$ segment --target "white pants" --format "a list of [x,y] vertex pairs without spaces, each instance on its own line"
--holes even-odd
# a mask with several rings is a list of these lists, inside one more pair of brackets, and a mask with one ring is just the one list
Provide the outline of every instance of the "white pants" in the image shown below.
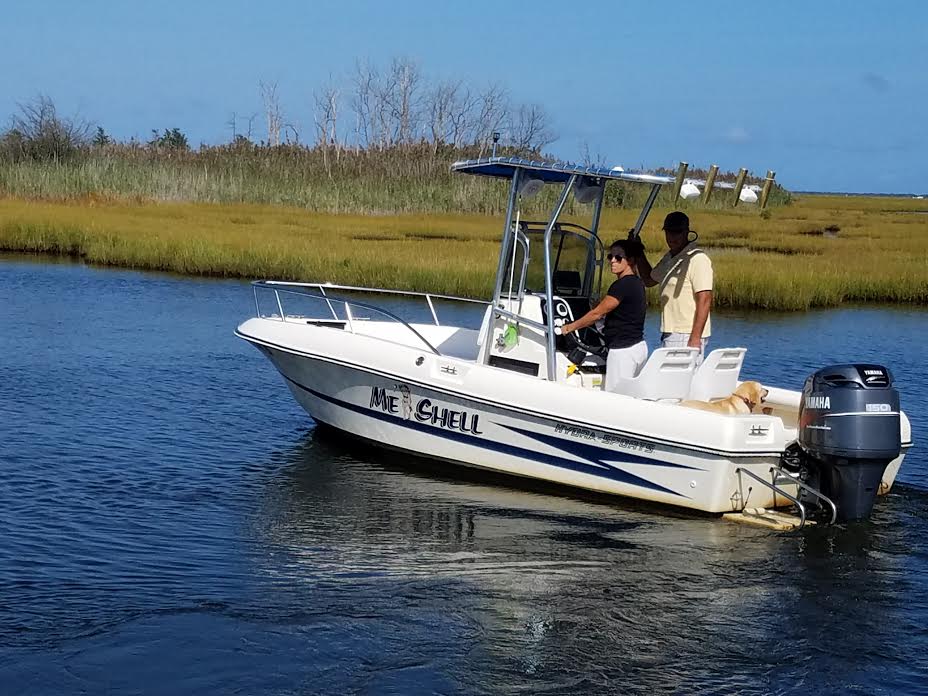
[[[666,348],[684,348],[688,347],[689,338],[689,334],[683,333],[661,333],[661,347]],[[708,342],[707,338],[701,338],[700,352],[697,361],[697,366],[703,362],[705,349]]]
[[632,378],[636,376],[648,358],[648,348],[645,341],[641,341],[632,346],[620,349],[610,349],[607,356],[606,367],[605,391],[614,392],[619,391],[619,378]]

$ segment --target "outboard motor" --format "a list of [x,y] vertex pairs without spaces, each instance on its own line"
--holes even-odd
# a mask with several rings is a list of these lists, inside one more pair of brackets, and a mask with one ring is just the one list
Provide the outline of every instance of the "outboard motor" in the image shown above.
[[867,518],[870,514],[886,467],[901,451],[899,396],[888,369],[878,365],[836,365],[821,369],[807,378],[803,389],[799,415],[799,445],[807,456],[811,477],[809,482],[835,503],[839,520],[853,520]]

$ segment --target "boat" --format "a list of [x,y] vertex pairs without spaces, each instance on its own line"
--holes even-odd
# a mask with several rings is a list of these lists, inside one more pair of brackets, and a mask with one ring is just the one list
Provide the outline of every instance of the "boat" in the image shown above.
[[[877,496],[890,490],[913,438],[889,369],[873,363],[827,365],[809,376],[801,392],[765,384],[766,400],[750,413],[730,415],[685,407],[681,401],[727,398],[745,379],[741,374],[746,348],[716,348],[698,365],[696,349],[655,349],[637,376],[624,381],[619,394],[602,390],[605,365],[602,338],[592,326],[577,337],[560,335],[559,326],[585,313],[601,292],[606,250],[598,234],[607,186],[643,186],[644,203],[630,235],[638,237],[661,188],[673,178],[608,168],[495,156],[453,163],[453,172],[507,181],[508,200],[492,296],[487,300],[378,288],[265,280],[252,282],[256,314],[239,325],[235,333],[266,355],[312,420],[381,446],[463,466],[703,512],[757,517],[782,509],[800,527],[810,518],[822,523],[869,518]],[[558,188],[550,216],[543,222],[522,219],[523,201],[546,186]],[[589,215],[589,227],[561,219],[571,195]],[[399,315],[411,303],[420,303],[422,312],[411,318]]]

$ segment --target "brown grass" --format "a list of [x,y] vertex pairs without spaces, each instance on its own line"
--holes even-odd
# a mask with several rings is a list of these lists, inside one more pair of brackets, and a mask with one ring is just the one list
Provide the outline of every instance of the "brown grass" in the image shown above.
[[[65,203],[0,198],[0,250],[77,255],[93,263],[203,275],[334,282],[485,297],[491,289],[502,226],[501,218],[478,215],[340,215],[313,213],[299,208],[269,205],[129,202],[91,196]],[[713,259],[716,277],[716,306],[795,310],[853,302],[928,304],[928,216],[913,211],[928,208],[924,201],[898,198],[803,196],[790,205],[773,209],[766,220],[750,209],[691,211],[691,222]],[[612,209],[605,212],[601,230],[605,242],[623,237],[638,216],[634,210]],[[654,209],[642,236],[653,262],[665,249],[659,226],[666,209]]]

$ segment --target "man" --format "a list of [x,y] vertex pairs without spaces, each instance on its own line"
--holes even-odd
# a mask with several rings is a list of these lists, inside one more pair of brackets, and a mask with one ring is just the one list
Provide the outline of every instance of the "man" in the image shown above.
[[689,219],[683,212],[678,211],[667,214],[663,225],[668,251],[653,269],[642,250],[638,263],[639,272],[645,285],[649,287],[660,284],[662,347],[694,347],[700,350],[699,360],[701,364],[711,329],[710,312],[713,296],[713,271],[711,261],[707,254],[696,246],[696,239],[689,240]]

